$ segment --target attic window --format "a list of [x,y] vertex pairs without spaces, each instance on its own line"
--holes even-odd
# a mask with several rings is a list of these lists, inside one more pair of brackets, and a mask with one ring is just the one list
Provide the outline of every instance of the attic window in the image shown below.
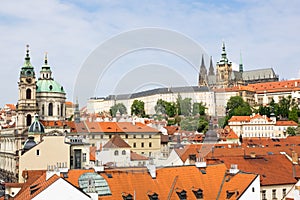
[[227,189],[226,194],[226,199],[230,199],[235,193],[237,197],[239,194],[239,192],[237,191],[228,191]]
[[143,129],[140,127],[138,127],[138,129]]
[[52,84],[51,86],[50,84],[49,89],[52,90],[53,88]]
[[123,200],[133,200],[133,196],[130,194],[129,194],[123,192],[122,194]]
[[195,189],[192,189],[193,192],[197,199],[202,199],[203,197],[203,190],[199,188],[200,189],[193,188]]
[[107,127],[107,129],[113,129],[111,127]]
[[187,198],[187,194],[185,190],[178,190],[178,188],[176,192],[180,200],[186,200]]
[[159,198],[158,199],[158,194],[154,192],[155,193],[148,193],[149,200],[158,200]]

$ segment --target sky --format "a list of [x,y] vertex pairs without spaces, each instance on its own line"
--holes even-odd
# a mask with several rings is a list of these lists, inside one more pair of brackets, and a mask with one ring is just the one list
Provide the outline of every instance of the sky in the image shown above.
[[[24,63],[25,51],[25,45],[30,44],[31,62],[35,68],[37,78],[43,62],[44,52],[48,52],[48,62],[53,72],[54,79],[62,85],[66,91],[68,100],[73,101],[78,98],[83,107],[89,97],[103,97],[111,94],[122,93],[130,93],[154,87],[168,87],[186,85],[197,85],[201,54],[205,54],[206,66],[211,55],[215,64],[220,58],[222,42],[225,42],[228,58],[237,66],[240,61],[241,52],[244,70],[248,70],[272,67],[280,79],[295,79],[300,78],[300,63],[298,57],[300,53],[300,0],[268,0],[262,1],[256,0],[202,1],[186,0],[144,1],[138,0],[134,1],[92,0],[88,1],[80,0],[71,1],[45,0],[41,1],[31,0],[22,1],[12,0],[2,2],[0,8],[0,60],[1,78],[0,87],[1,91],[0,108],[9,103],[17,103],[18,95],[17,85],[20,69]],[[159,36],[150,34],[154,27],[156,33],[163,29]],[[94,67],[87,66],[92,59]],[[84,84],[78,85],[83,76]],[[161,37],[165,33],[170,35]],[[146,30],[142,34],[140,30]],[[128,84],[135,81],[135,84]]]

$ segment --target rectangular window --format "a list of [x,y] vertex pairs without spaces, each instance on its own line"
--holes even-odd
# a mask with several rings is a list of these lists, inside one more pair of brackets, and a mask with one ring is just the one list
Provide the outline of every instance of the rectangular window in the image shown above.
[[149,147],[152,147],[152,143],[150,141],[149,143]]
[[38,148],[36,151],[36,155],[39,156],[40,154],[40,150]]
[[101,139],[103,139],[103,135],[101,135]]
[[276,189],[273,189],[272,192],[272,199],[276,199]]
[[142,133],[141,138],[144,138],[144,135]]
[[125,138],[128,139],[128,134],[127,135],[126,133]]
[[83,153],[83,162],[86,162],[86,153]]
[[152,138],[152,135],[149,135],[149,138]]
[[92,135],[92,139],[95,139],[95,135]]
[[263,190],[262,193],[262,200],[266,200],[266,190]]
[[113,138],[112,137],[111,133],[109,136],[109,139]]
[[133,143],[133,147],[136,148],[136,143]]
[[282,196],[285,197],[286,195],[286,191],[285,187],[282,191]]
[[133,135],[133,138],[136,138],[136,135]]
[[144,143],[142,141],[141,145],[142,149],[144,147]]

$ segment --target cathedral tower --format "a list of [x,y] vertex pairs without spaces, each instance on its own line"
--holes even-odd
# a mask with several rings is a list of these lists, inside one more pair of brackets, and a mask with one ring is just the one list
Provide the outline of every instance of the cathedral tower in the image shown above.
[[18,85],[18,90],[19,90],[18,94],[17,113],[17,127],[20,128],[24,128],[31,125],[32,122],[35,114],[38,112],[38,108],[36,100],[36,81],[34,69],[30,62],[29,49],[29,45],[27,45],[26,55],[25,59],[25,63],[21,69]]
[[208,82],[207,77],[207,70],[204,63],[204,57],[202,53],[201,67],[200,65],[199,81],[198,84],[199,86],[203,86],[207,85],[207,80]]
[[216,69],[217,83],[218,87],[224,88],[228,86],[231,78],[232,70],[232,62],[229,62],[227,56],[225,48],[225,43],[223,42],[222,48],[222,52],[220,61],[218,63],[217,61]]

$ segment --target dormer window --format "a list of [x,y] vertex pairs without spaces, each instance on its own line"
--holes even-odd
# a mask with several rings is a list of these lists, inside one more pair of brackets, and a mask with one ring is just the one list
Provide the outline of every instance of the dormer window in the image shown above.
[[186,200],[187,199],[187,195],[186,191],[182,189],[183,190],[177,189],[176,192],[180,200]]
[[203,190],[199,188],[197,189],[196,188],[192,189],[192,190],[194,194],[197,199],[203,199]]
[[52,84],[51,86],[50,84],[49,89],[52,90],[53,88]]
[[131,194],[123,193],[122,194],[123,200],[133,200],[133,196]]
[[154,192],[155,193],[148,193],[149,200],[159,200],[158,195],[158,194]]

